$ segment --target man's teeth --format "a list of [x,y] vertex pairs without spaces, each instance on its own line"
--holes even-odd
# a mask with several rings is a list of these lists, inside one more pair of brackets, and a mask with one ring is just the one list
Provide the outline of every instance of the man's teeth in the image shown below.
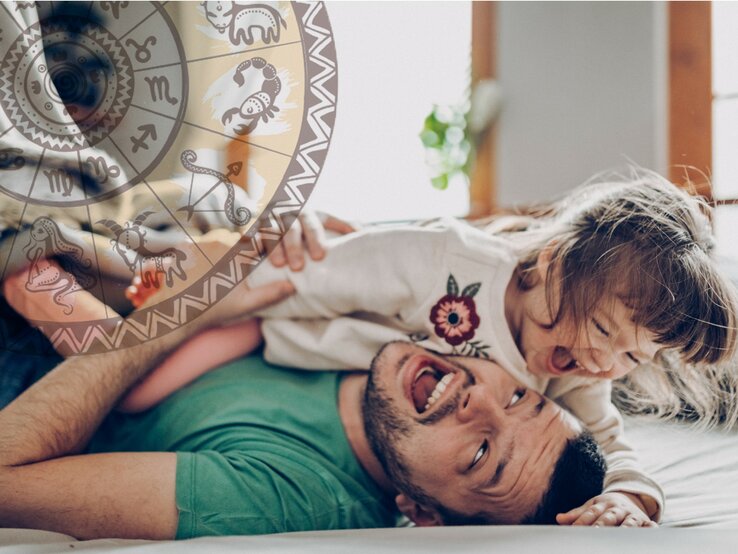
[[434,373],[433,369],[429,367],[424,367],[415,377],[414,382],[417,382],[424,374],[429,373]]
[[441,396],[454,376],[452,373],[448,373],[441,379],[439,381],[429,397],[425,406],[424,411],[428,410]]

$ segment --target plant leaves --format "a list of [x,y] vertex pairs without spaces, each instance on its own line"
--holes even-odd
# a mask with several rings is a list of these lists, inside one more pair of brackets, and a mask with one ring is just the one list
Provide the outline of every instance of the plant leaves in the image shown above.
[[458,296],[459,290],[458,284],[452,274],[449,274],[449,277],[447,281],[447,295]]
[[426,129],[420,133],[420,138],[423,144],[426,148],[438,146],[439,142],[439,137],[434,131]]
[[443,174],[438,176],[431,179],[432,186],[439,190],[445,190],[448,186],[448,174]]
[[469,285],[464,288],[461,294],[462,297],[474,297],[479,291],[481,287],[481,282],[476,282],[478,283],[473,283]]

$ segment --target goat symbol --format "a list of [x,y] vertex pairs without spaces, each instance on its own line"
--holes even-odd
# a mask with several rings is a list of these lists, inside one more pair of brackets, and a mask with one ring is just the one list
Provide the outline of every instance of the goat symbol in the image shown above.
[[[121,226],[113,220],[105,219],[96,222],[107,227],[113,232],[114,237],[111,241],[115,252],[117,252],[134,275],[138,272],[145,287],[160,287],[159,275],[163,274],[167,286],[172,288],[175,275],[182,280],[186,279],[186,274],[182,266],[182,261],[186,258],[186,254],[181,250],[171,247],[156,252],[149,250],[146,246],[146,231],[140,228],[146,218],[155,212],[147,211],[137,216],[133,222],[126,222],[125,227]],[[155,271],[150,271],[152,266]]]

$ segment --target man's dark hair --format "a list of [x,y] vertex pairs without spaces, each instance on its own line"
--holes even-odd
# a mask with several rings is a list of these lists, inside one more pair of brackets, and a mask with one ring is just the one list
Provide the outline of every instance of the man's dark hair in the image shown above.
[[524,520],[522,524],[556,524],[556,514],[566,512],[583,504],[592,498],[602,493],[606,466],[604,456],[599,446],[589,431],[584,431],[578,435],[568,440],[554,468],[548,489],[544,495],[542,501],[533,514]]
[[[541,502],[532,514],[524,519],[520,524],[556,524],[556,514],[566,512],[583,504],[592,498],[602,493],[606,466],[604,456],[599,445],[588,430],[568,440],[553,470],[548,489],[544,494]],[[484,511],[473,514],[464,514],[440,505],[426,495],[420,494],[420,501],[434,507],[440,515],[445,525],[485,525],[510,524],[493,513]]]

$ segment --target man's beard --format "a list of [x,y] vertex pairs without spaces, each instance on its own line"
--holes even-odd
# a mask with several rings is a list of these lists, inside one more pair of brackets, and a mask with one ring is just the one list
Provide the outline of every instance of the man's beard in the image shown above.
[[430,501],[435,503],[426,492],[412,482],[410,470],[399,450],[399,444],[411,434],[412,422],[403,419],[398,413],[397,407],[393,407],[391,398],[379,383],[382,355],[388,345],[387,343],[377,354],[372,362],[362,406],[363,417],[365,432],[371,448],[381,464],[385,472],[398,490],[412,497],[418,501]]

